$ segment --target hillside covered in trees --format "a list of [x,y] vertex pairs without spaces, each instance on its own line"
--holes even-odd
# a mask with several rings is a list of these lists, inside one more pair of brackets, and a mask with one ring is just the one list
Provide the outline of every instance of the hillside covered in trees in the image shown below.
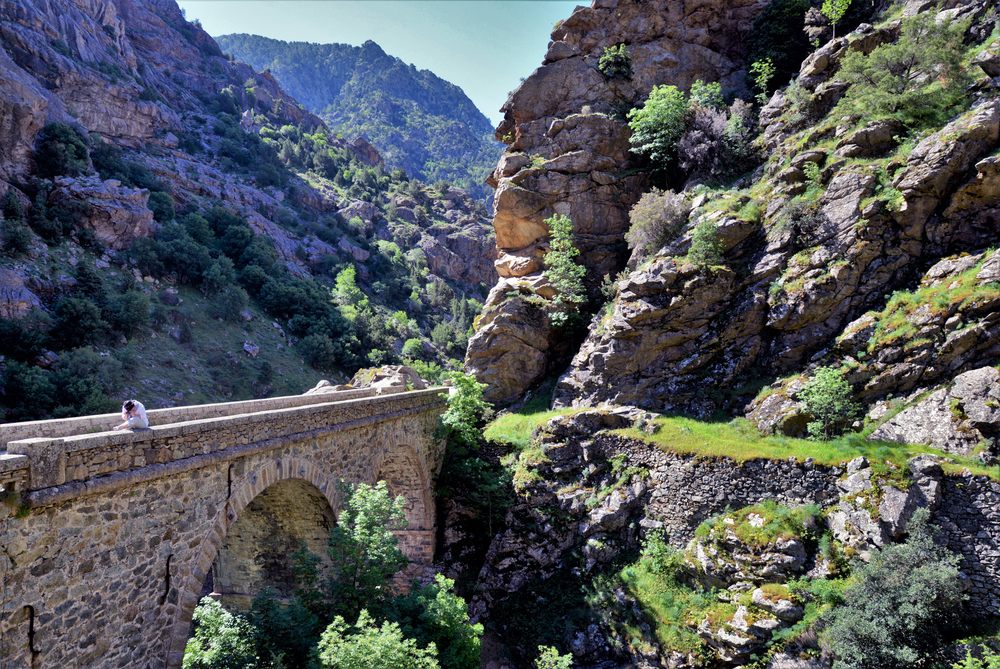
[[501,147],[494,139],[492,126],[461,89],[426,70],[421,70],[385,53],[378,44],[369,40],[359,47],[341,44],[321,44],[282,41],[255,35],[233,34],[215,38],[223,51],[261,71],[269,71],[290,94],[323,119],[329,127],[349,140],[363,136],[376,147],[390,168],[402,168],[410,176],[430,183],[443,180],[484,198],[491,192],[483,183],[496,164]]

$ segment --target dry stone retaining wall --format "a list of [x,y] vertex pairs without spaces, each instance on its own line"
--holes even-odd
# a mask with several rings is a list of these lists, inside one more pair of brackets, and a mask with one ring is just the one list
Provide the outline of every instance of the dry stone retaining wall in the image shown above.
[[[729,509],[737,509],[769,499],[788,505],[815,503],[826,506],[837,501],[840,494],[836,483],[845,474],[845,469],[792,461],[754,460],[741,463],[725,458],[707,459],[664,452],[652,446],[614,437],[601,437],[596,441],[605,441],[609,457],[619,453],[629,453],[629,464],[641,462],[650,468],[648,501],[644,509],[643,526],[662,528],[668,541],[678,547],[685,546],[700,523]],[[943,531],[941,537],[951,550],[962,555],[961,569],[968,578],[969,605],[972,610],[988,616],[1000,616],[1000,483],[980,476],[943,476],[941,500],[931,518]]]
[[[119,667],[160,669],[179,667],[192,612],[230,529],[261,494],[282,480],[315,492],[297,498],[324,502],[309,513],[329,518],[341,505],[342,482],[373,482],[387,471],[392,492],[406,496],[410,526],[401,536],[402,547],[410,558],[428,562],[433,552],[434,510],[430,491],[444,451],[433,435],[443,403],[439,389],[156,427],[147,433],[117,433],[51,440],[36,452],[29,443],[19,446],[30,466],[27,506],[20,514],[0,505],[0,653],[4,669],[32,669],[52,667]],[[17,473],[23,485],[25,467],[6,470],[0,460],[0,481]]]

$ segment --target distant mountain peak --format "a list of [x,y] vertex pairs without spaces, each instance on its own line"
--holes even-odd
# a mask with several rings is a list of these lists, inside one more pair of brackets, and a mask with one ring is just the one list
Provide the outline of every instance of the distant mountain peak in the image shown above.
[[374,40],[367,40],[360,46],[283,41],[255,35],[233,34],[215,37],[222,50],[260,71],[269,70],[283,88],[349,140],[365,136],[384,158],[388,167],[404,169],[409,175],[429,182],[443,180],[462,186],[479,196],[486,197],[491,192],[483,182],[498,160],[500,146],[493,138],[493,125],[460,88],[428,70],[421,69],[387,53]]

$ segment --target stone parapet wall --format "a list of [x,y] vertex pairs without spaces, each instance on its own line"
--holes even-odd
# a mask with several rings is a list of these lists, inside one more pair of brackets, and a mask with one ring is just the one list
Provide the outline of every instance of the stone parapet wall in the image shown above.
[[28,487],[29,475],[29,461],[27,457],[22,455],[0,454],[0,492],[19,492],[23,491]]
[[[336,401],[376,396],[377,392],[372,387],[305,395],[284,396],[272,398],[146,410],[152,426],[161,425],[280,409],[312,405]],[[119,413],[110,413],[70,418],[0,424],[0,451],[8,442],[36,438],[52,438],[106,432],[122,421]],[[384,389],[380,394],[388,394],[399,391],[394,389]]]
[[443,406],[442,388],[375,397],[330,401],[300,406],[154,426],[150,430],[107,432],[66,437],[25,439],[8,443],[9,453],[27,455],[31,466],[28,489],[35,490],[84,481],[105,475],[201,456],[233,448],[301,434],[321,434],[343,428],[359,422],[377,422],[399,414],[417,413]]
[[[786,460],[754,460],[739,462],[726,458],[707,459],[665,452],[651,445],[611,436],[597,438],[609,458],[620,453],[627,454],[629,464],[642,464],[650,469],[648,498],[643,511],[643,524],[649,527],[661,527],[668,542],[677,547],[685,546],[700,523],[729,509],[737,509],[769,499],[785,505],[816,503],[824,507],[836,502],[840,493],[836,483],[845,475],[845,469]],[[1000,616],[1000,483],[981,476],[943,476],[941,500],[931,518],[942,530],[941,540],[962,557],[961,569],[968,578],[969,605],[972,610],[988,616]]]
[[969,476],[947,476],[942,483],[942,500],[934,515],[935,520],[943,530],[950,549],[962,555],[962,570],[968,577],[970,603],[975,610],[992,617],[1000,614],[1000,483],[983,477]]
[[729,509],[737,509],[768,500],[791,506],[810,504],[824,505],[837,501],[839,492],[835,483],[845,470],[787,460],[780,461],[752,460],[740,463],[727,459],[709,460],[661,452],[652,455],[650,464],[652,485],[645,515],[660,525],[671,544],[682,546],[692,539],[696,528],[704,521]]

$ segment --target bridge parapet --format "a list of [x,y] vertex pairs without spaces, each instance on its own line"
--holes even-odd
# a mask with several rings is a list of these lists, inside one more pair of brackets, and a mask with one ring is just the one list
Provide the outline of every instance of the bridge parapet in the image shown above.
[[[189,467],[205,466],[206,461],[223,460],[271,449],[293,435],[301,439],[380,422],[395,417],[441,409],[443,387],[371,397],[328,400],[335,394],[314,396],[311,404],[152,426],[149,430],[129,431],[111,431],[62,437],[21,439],[7,443],[8,454],[0,457],[0,485],[9,478],[15,490],[28,493],[27,500],[34,506],[60,502],[110,486],[124,485],[139,477],[146,478],[175,473]],[[131,475],[112,479],[109,475],[126,472]]]
[[[382,389],[381,393],[372,387],[323,393],[283,396],[263,399],[185,406],[147,410],[148,415],[152,424],[166,424],[260,412],[278,409],[320,404],[343,400],[372,397],[378,394],[388,394],[400,391],[393,389]],[[87,416],[0,424],[0,452],[8,442],[37,438],[53,438],[106,432],[110,426],[120,422],[120,415],[115,413]]]
[[28,456],[0,453],[0,493],[19,493],[27,489],[30,472]]

